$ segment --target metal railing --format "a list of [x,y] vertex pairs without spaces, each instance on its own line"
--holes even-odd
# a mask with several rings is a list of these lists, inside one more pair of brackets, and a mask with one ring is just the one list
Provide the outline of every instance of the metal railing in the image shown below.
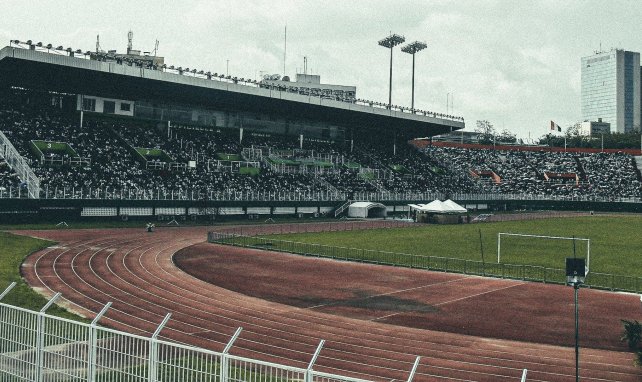
[[[17,174],[20,180],[22,180],[26,185],[26,192],[29,198],[39,198],[40,194],[40,180],[33,172],[26,159],[22,157],[2,131],[0,131],[0,154]],[[15,197],[13,192],[7,193],[8,197]],[[18,197],[22,197],[19,190],[18,193]]]
[[[297,254],[306,256],[321,257],[348,261],[361,262],[464,274],[491,277],[558,284],[566,284],[566,274],[564,269],[522,264],[491,263],[474,260],[402,253],[356,248],[341,247],[276,239],[258,235],[280,232],[261,232],[238,228],[233,228],[225,230],[208,232],[208,242],[213,243]],[[591,272],[587,275],[584,287],[637,293],[642,292],[642,277],[639,277]],[[351,229],[364,229],[354,225]],[[385,228],[373,226],[371,228]]]
[[[333,191],[271,192],[257,190],[247,191],[237,191],[229,189],[224,191],[202,190],[179,190],[124,188],[111,188],[51,187],[47,185],[41,189],[41,198],[50,199],[95,199],[118,200],[158,200],[203,201],[339,201],[346,200],[348,193]],[[11,193],[0,193],[0,197],[16,197]]]
[[[222,191],[195,189],[190,190],[182,189],[177,190],[163,189],[117,188],[111,187],[93,188],[40,186],[38,178],[33,175],[27,177],[27,187],[23,190],[10,190],[0,191],[0,198],[18,198],[28,196],[32,198],[57,199],[99,199],[122,200],[175,200],[198,201],[208,200],[217,201],[321,201],[338,202],[350,199],[356,201],[371,201],[397,203],[418,202],[426,202],[438,199],[442,200],[449,198],[460,203],[472,202],[521,201],[568,201],[593,202],[642,203],[642,198],[636,197],[615,197],[609,198],[589,196],[557,196],[553,195],[480,193],[481,194],[457,193],[449,194],[438,192],[395,192],[387,191],[350,193],[343,191],[330,190],[316,191],[264,191],[260,190],[242,191],[237,191],[229,189]],[[33,187],[37,187],[38,192],[34,192]]]
[[[106,304],[90,324],[49,315],[45,311],[61,296],[57,293],[39,312],[0,303],[0,379],[4,381],[29,382],[70,381],[75,382],[116,381],[163,382],[185,381],[204,382],[315,382],[370,382],[366,380],[315,371],[315,361],[324,343],[322,339],[306,369],[237,356],[229,353],[243,328],[238,328],[221,353],[192,346],[159,339],[159,335],[172,316],[168,313],[150,338],[98,326],[98,322],[108,310],[112,303]],[[14,282],[6,289],[1,298],[14,287]]]

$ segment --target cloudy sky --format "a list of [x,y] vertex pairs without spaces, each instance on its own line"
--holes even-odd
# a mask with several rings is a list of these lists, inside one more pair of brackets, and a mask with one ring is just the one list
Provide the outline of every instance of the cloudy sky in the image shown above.
[[[476,119],[490,120],[500,132],[505,129],[523,138],[536,138],[545,134],[551,119],[564,127],[580,119],[580,58],[600,49],[607,50],[613,47],[636,51],[642,50],[642,3],[638,0],[460,0],[333,1],[277,0],[255,1],[230,0],[150,1],[137,0],[31,1],[0,0],[0,38],[7,44],[10,39],[31,40],[85,50],[95,50],[97,34],[103,49],[125,51],[128,30],[134,30],[134,49],[151,51],[159,39],[159,55],[166,57],[166,63],[220,73],[227,71],[228,59],[230,75],[257,78],[263,73],[283,73],[284,29],[287,24],[287,46],[286,73],[292,77],[303,70],[304,56],[308,58],[308,72],[321,75],[322,82],[357,86],[357,97],[379,101],[388,101],[389,51],[376,43],[391,32],[404,35],[407,41],[424,40],[429,47],[416,55],[416,108],[464,116],[468,130],[474,130]],[[412,56],[395,49],[392,98],[394,104],[410,106]],[[446,106],[449,93],[452,97],[452,111]]]

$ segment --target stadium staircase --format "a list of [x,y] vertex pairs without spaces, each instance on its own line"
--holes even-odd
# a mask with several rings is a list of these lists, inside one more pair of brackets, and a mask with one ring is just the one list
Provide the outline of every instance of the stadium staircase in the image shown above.
[[642,182],[642,156],[634,156],[633,158],[634,162],[634,166],[638,180]]
[[22,157],[10,141],[2,131],[0,131],[0,148],[3,152],[2,157],[12,170],[17,174],[19,179],[25,184],[27,185],[28,197],[32,199],[38,199],[40,196],[40,181],[33,171],[30,166],[30,161],[26,158]]
[[351,203],[351,200],[348,200],[340,206],[336,208],[334,212],[334,216],[335,218],[337,217],[347,209]]
[[334,193],[339,193],[340,191],[334,186],[328,182],[328,181],[321,177],[316,177],[315,180],[317,182],[327,189],[329,192]]
[[574,159],[576,163],[578,171],[579,177],[582,181],[588,181],[588,177],[582,164],[579,157],[578,156],[574,156]]

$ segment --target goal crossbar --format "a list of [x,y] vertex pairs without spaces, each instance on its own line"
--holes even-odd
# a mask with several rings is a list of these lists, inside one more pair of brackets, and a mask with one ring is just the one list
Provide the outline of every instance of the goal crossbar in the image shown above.
[[587,248],[586,269],[589,270],[590,252],[590,238],[568,237],[552,236],[529,234],[510,233],[502,232],[498,232],[497,249],[497,263],[500,264],[501,254],[501,239],[502,235],[507,236],[527,237],[548,239],[565,240],[583,241],[587,242]]

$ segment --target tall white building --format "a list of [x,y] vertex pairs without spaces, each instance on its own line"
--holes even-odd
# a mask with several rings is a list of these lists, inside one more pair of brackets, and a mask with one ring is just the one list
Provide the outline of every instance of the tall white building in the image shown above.
[[601,52],[581,58],[581,103],[582,121],[596,121],[600,120],[611,125],[611,132],[627,132],[640,129],[641,115],[641,82],[640,53],[627,51],[619,49],[614,49],[607,52]]

